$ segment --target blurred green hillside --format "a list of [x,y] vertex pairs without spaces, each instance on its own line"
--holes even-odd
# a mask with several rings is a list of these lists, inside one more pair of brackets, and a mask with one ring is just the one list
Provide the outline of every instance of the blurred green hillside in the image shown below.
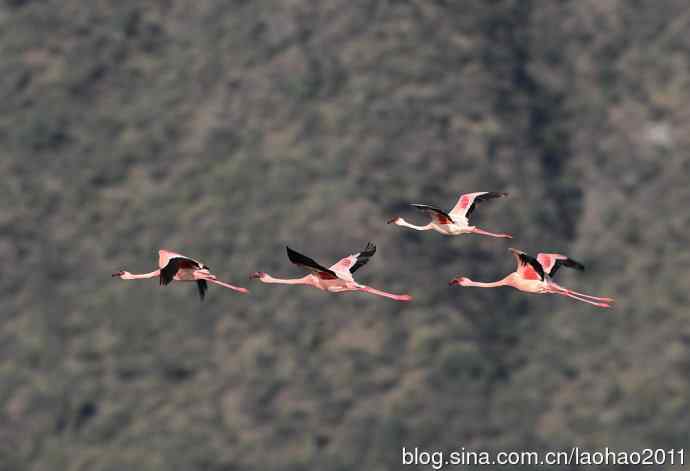
[[[402,446],[441,450],[557,450],[573,446],[627,450],[688,447],[690,432],[690,150],[690,5],[687,1],[371,0],[0,0],[0,407],[0,471],[400,470]],[[617,298],[616,309],[605,311],[561,297],[531,296],[509,289],[485,290],[448,287],[447,281],[458,274],[489,282],[515,269],[507,247],[566,253],[588,266],[584,273],[560,270],[558,281],[576,290]],[[357,280],[392,292],[411,292],[416,301],[406,304],[361,294],[331,295],[305,287],[269,286],[246,279],[257,269],[285,277],[303,274],[285,258],[285,244],[329,265],[371,241],[379,248]],[[423,222],[407,202],[423,202],[450,209],[461,192],[508,191],[511,197],[482,205],[474,219],[481,228],[515,234],[513,241],[419,233],[384,224],[392,215]],[[252,289],[247,297],[211,286],[205,303],[199,303],[194,285],[120,281],[109,276],[116,271],[146,272],[154,269],[161,246],[205,261],[221,279]]]

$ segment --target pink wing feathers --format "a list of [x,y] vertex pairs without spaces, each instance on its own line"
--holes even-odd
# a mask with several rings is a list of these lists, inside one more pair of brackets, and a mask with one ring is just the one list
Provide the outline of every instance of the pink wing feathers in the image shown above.
[[365,265],[374,254],[376,250],[376,246],[370,241],[362,252],[350,255],[340,260],[329,269],[332,271],[343,274],[347,277],[351,278],[351,274],[353,273],[362,266]]
[[171,259],[176,258],[184,259],[194,263],[199,266],[203,265],[202,263],[196,260],[186,256],[170,251],[163,249],[159,250],[159,268],[163,268],[169,263]]
[[451,217],[456,218],[462,218],[460,217],[468,218],[474,210],[478,204],[484,201],[496,198],[507,196],[508,194],[504,192],[475,192],[461,195],[456,204],[449,213]]
[[542,265],[535,259],[524,252],[512,248],[508,249],[512,252],[516,259],[517,263],[517,273],[526,280],[544,280],[545,274]]
[[555,253],[539,253],[536,258],[542,266],[545,273],[552,277],[553,277],[560,267],[564,266],[582,271],[585,267],[580,263],[564,255]]
[[355,263],[357,258],[357,254],[353,254],[346,257],[340,260],[335,264],[328,268],[342,277],[351,278],[351,274],[350,269]]

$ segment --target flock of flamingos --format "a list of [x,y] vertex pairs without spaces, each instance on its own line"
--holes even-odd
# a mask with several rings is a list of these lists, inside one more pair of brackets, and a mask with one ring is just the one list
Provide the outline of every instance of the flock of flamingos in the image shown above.
[[[487,283],[477,282],[465,277],[458,277],[451,280],[448,285],[472,286],[486,288],[509,286],[528,293],[547,294],[558,294],[600,307],[607,308],[615,301],[611,298],[591,296],[562,287],[552,279],[561,266],[584,271],[584,265],[564,255],[552,253],[539,253],[535,258],[522,251],[510,248],[517,262],[517,270],[498,281]],[[375,245],[370,242],[363,251],[343,258],[333,265],[327,268],[314,260],[287,247],[287,256],[291,262],[311,272],[304,277],[293,279],[276,278],[262,272],[253,273],[250,278],[257,279],[264,283],[307,285],[333,293],[360,291],[400,301],[411,301],[412,297],[407,294],[394,294],[355,282],[353,275],[357,270],[366,264],[376,251]],[[508,195],[502,192],[475,192],[461,195],[454,207],[447,213],[435,207],[423,204],[410,204],[431,217],[431,221],[425,226],[416,226],[399,217],[391,219],[390,223],[420,231],[433,230],[445,235],[476,234],[500,238],[511,238],[512,235],[485,231],[469,224],[469,217],[479,203]],[[202,301],[210,283],[247,294],[247,289],[219,281],[202,262],[183,255],[165,250],[159,250],[159,268],[149,273],[138,274],[122,271],[111,275],[125,280],[159,278],[160,285],[166,285],[173,281],[195,281]]]

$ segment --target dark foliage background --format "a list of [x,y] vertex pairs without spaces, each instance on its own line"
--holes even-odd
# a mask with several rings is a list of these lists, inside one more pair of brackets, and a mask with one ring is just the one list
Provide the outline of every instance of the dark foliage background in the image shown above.
[[[399,470],[401,446],[433,449],[550,450],[572,447],[626,449],[687,447],[690,428],[690,323],[688,319],[690,200],[690,7],[686,1],[200,0],[1,0],[0,5],[0,365],[0,466],[2,470],[66,471],[163,470]],[[573,289],[618,298],[617,308],[607,312],[563,298],[524,295],[514,291],[449,288],[446,281],[459,274],[490,281],[514,269],[510,247],[567,253],[588,265],[584,274],[561,271],[559,281]],[[286,243],[326,263],[363,248],[372,239],[380,250],[359,276],[360,282],[416,296],[410,305],[362,295],[331,296],[313,289],[250,284],[245,275],[260,269],[283,277],[301,274],[283,255]],[[484,227],[517,235],[513,241],[412,232],[384,224],[394,214],[421,221],[404,203],[416,200],[450,208],[460,193],[479,190],[509,191],[511,198],[483,205],[475,220]],[[207,261],[220,278],[250,287],[248,297],[211,287],[206,302],[200,305],[193,286],[114,281],[109,273],[125,268],[136,273],[152,270],[161,246]]]

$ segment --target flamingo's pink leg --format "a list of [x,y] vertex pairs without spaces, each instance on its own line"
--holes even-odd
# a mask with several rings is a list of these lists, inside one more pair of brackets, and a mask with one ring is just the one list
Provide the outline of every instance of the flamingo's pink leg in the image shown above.
[[609,304],[597,302],[583,298],[579,297],[566,291],[556,290],[551,292],[553,293],[569,297],[598,307],[608,308],[612,307]]
[[368,286],[364,286],[359,288],[360,291],[363,291],[368,293],[385,297],[399,301],[408,302],[412,300],[411,296],[406,294],[398,295],[383,291],[372,288]]
[[215,279],[206,279],[206,281],[228,288],[232,289],[234,290],[245,294],[249,292],[250,291],[245,288],[239,287],[228,284]]
[[607,303],[614,303],[615,301],[614,299],[606,297],[600,297],[589,295],[572,290],[561,286],[555,283],[552,283],[552,286],[559,290],[581,297],[597,301],[601,301]]
[[605,297],[599,297],[577,292],[569,289],[566,289],[567,292],[574,295],[584,298],[591,299],[591,300],[600,301],[608,303],[615,303],[615,300],[611,298]]
[[509,234],[501,233],[494,233],[483,230],[476,227],[471,231],[476,234],[489,236],[499,238],[511,238],[513,237]]

